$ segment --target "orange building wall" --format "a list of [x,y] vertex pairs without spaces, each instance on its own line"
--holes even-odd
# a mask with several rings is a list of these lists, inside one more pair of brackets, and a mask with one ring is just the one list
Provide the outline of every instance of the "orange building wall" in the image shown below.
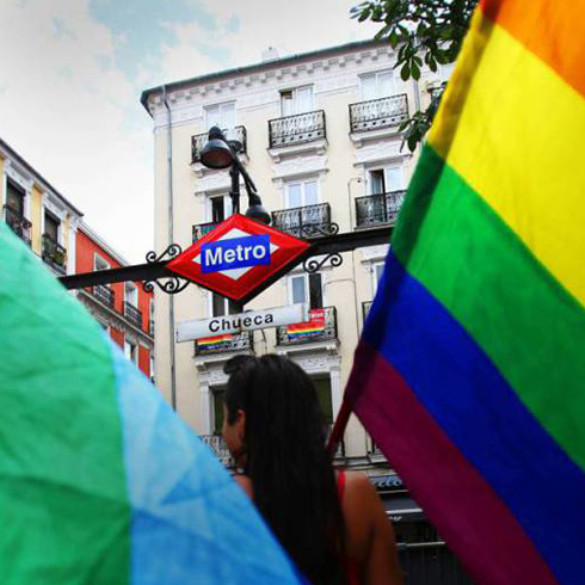
[[113,341],[123,349],[124,347],[124,333],[112,327],[110,327],[110,335]]
[[138,366],[141,371],[148,377],[150,377],[150,354],[147,348],[140,346],[139,347],[138,362]]

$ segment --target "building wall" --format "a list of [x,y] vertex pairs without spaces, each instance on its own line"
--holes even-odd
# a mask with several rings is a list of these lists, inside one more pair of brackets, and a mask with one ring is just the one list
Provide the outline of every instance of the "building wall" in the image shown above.
[[33,251],[40,255],[42,254],[42,226],[43,220],[42,216],[43,214],[43,196],[39,187],[35,185],[32,190],[31,199],[31,216],[30,218],[32,222],[32,247]]
[[[210,171],[197,164],[191,164],[191,136],[206,132],[205,109],[209,105],[236,101],[236,125],[244,125],[247,131],[247,156],[242,157],[268,211],[286,209],[286,181],[309,177],[318,179],[322,202],[330,203],[333,222],[338,223],[340,233],[355,230],[355,199],[366,194],[368,170],[381,165],[402,166],[405,186],[412,173],[416,157],[401,148],[402,139],[397,130],[350,133],[349,104],[363,101],[360,91],[360,75],[393,68],[394,59],[389,46],[372,44],[332,56],[299,61],[282,67],[276,62],[266,65],[265,70],[248,74],[242,72],[218,81],[194,82],[169,93],[168,100],[172,113],[173,240],[185,248],[191,244],[192,225],[209,221],[208,197],[230,191],[228,171]],[[277,346],[275,328],[254,333],[256,354],[275,351],[289,355],[313,376],[330,376],[334,411],[339,408],[363,322],[362,304],[373,299],[376,283],[374,273],[376,264],[384,260],[388,246],[377,246],[344,253],[342,266],[333,269],[328,263],[322,269],[324,304],[337,308],[338,341],[293,347]],[[210,400],[212,391],[226,382],[221,369],[229,355],[195,356],[193,343],[175,344],[176,396],[177,410],[199,434],[208,434],[212,427]],[[314,110],[325,110],[327,140],[295,148],[269,149],[268,120],[281,117],[280,91],[310,84],[314,89]],[[168,113],[159,97],[151,97],[149,104],[155,127],[155,228],[156,250],[163,251],[169,243],[168,232]],[[155,313],[157,337],[157,384],[169,401],[171,396],[171,341],[169,327],[169,296],[157,293]],[[173,298],[175,323],[209,316],[209,293],[193,285]],[[250,309],[282,306],[290,302],[287,275],[245,306]],[[428,71],[420,83],[404,82],[395,73],[393,95],[406,94],[410,113],[419,101],[427,99],[427,86],[432,77]],[[357,421],[352,417],[345,437],[347,454],[357,458],[365,455],[369,439]],[[245,192],[242,186],[242,213],[248,208]]]
[[[80,291],[78,297],[99,322],[108,327],[111,338],[123,349],[127,340],[136,346],[137,356],[137,365],[146,376],[150,377],[150,356],[154,349],[154,341],[149,331],[149,305],[152,294],[144,291],[140,283],[134,283],[138,292],[138,303],[137,308],[142,311],[142,327],[138,328],[124,315],[124,291],[125,283],[112,283],[109,287],[114,293],[114,306],[108,306],[99,295],[99,290],[95,287]],[[77,231],[76,244],[76,258],[75,267],[76,273],[94,272],[96,255],[109,264],[110,268],[119,268],[123,265],[114,253],[109,251],[89,229],[83,227]]]

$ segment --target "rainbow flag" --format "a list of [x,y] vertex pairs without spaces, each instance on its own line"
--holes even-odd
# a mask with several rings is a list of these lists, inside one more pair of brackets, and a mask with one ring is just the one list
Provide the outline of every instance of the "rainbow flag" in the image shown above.
[[575,585],[584,583],[585,519],[585,169],[581,144],[585,135],[585,8],[584,0],[489,0],[481,2],[410,186],[393,240],[380,288],[367,319],[347,391],[351,405],[445,539],[467,567],[477,585]]
[[232,334],[221,334],[223,335],[218,335],[199,339],[197,342],[198,345],[207,348],[214,346],[220,346],[224,344],[228,343],[232,341],[234,337]]
[[309,321],[308,321],[287,326],[287,335],[290,339],[294,339],[309,336],[323,332],[325,328],[325,309],[314,309],[309,311]]
[[65,291],[24,244],[0,220],[0,582],[4,585],[140,585],[263,584],[297,584],[301,580],[248,499],[213,455],[167,405],[155,388],[121,353],[77,300]]

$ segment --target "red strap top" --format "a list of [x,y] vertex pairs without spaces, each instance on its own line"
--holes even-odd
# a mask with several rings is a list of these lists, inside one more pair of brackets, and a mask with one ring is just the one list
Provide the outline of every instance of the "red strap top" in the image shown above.
[[[345,572],[348,585],[360,585],[360,567],[358,562],[352,559],[346,557],[345,562]],[[345,490],[346,478],[344,470],[338,473],[337,479],[338,495],[340,503],[342,505]]]

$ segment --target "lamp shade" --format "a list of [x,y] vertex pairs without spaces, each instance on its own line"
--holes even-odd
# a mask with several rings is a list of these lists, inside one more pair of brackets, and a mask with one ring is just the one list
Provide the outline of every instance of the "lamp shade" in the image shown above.
[[209,138],[200,153],[200,160],[203,165],[209,168],[216,169],[223,169],[232,165],[234,158],[232,151],[229,145],[226,141],[221,130],[216,127],[212,127],[209,132]]

